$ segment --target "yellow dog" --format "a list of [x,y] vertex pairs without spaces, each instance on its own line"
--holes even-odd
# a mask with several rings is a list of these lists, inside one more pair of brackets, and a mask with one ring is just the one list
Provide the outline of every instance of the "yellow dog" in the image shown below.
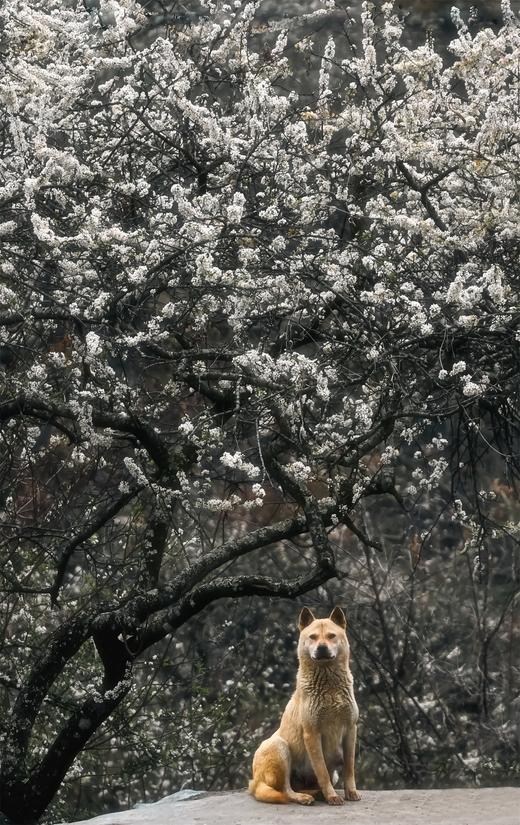
[[361,798],[356,788],[354,764],[358,708],[354,696],[353,681],[349,665],[349,646],[346,634],[346,618],[341,608],[335,607],[328,619],[317,619],[307,607],[303,609],[299,618],[300,637],[298,647],[299,666],[295,690],[283,714],[279,729],[259,746],[253,759],[253,778],[249,784],[249,791],[257,800],[265,802],[311,804],[320,789],[328,804],[341,805],[345,801],[333,788],[334,773],[342,767],[345,799],[356,801]]

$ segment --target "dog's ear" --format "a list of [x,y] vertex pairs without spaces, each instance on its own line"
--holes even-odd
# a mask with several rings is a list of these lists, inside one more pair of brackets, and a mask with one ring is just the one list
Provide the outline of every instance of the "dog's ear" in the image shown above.
[[342,609],[338,606],[336,606],[331,613],[329,618],[336,624],[345,630],[347,624],[345,615]]
[[299,627],[300,631],[302,630],[314,621],[315,621],[315,617],[310,609],[306,607],[304,607],[301,612],[299,618]]

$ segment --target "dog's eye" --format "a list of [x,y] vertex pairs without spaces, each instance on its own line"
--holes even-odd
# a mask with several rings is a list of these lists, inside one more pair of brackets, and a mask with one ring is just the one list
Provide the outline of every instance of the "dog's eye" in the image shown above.
[[336,634],[332,633],[330,633],[326,635],[329,640],[332,640],[336,638]]
[[310,633],[309,638],[314,641],[318,638],[316,634],[311,634]]

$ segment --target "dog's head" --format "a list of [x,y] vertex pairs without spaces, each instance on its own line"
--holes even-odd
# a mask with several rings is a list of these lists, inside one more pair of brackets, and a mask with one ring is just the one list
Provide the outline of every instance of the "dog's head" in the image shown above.
[[346,634],[346,619],[345,615],[340,607],[335,607],[329,617],[324,619],[316,619],[311,610],[305,607],[301,611],[299,619],[300,638],[298,648],[299,659],[308,659],[318,662],[325,662],[337,659],[349,659],[349,646]]

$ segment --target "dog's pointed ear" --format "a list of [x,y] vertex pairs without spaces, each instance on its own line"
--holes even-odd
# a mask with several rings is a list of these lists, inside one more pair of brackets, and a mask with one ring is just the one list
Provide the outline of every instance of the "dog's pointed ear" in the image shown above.
[[346,617],[342,609],[337,605],[332,611],[329,618],[336,624],[342,628],[346,630]]
[[304,607],[301,612],[299,618],[299,627],[300,631],[301,631],[315,620],[315,617],[310,609],[306,607]]

